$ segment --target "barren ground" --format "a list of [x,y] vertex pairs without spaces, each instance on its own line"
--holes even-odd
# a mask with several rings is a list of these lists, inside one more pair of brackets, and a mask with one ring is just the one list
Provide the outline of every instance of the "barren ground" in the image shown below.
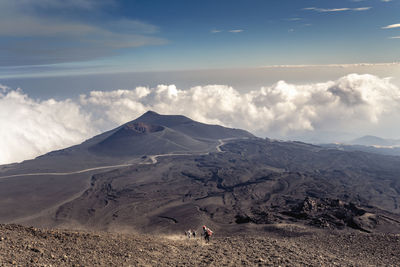
[[16,225],[0,225],[0,266],[153,266],[304,266],[400,266],[400,236],[391,234],[368,234],[356,232],[331,232],[291,226],[271,226],[258,233],[246,234],[239,233],[233,236],[220,236],[217,232],[208,245],[200,238],[188,239],[182,235],[145,235],[128,233],[84,232],[30,228]]

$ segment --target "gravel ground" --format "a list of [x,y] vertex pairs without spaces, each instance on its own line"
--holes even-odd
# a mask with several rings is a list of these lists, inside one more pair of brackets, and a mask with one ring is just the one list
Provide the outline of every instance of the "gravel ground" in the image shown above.
[[400,236],[391,234],[369,234],[354,232],[333,232],[309,230],[269,230],[268,232],[222,236],[215,235],[207,245],[201,238],[189,239],[182,235],[153,235],[80,232],[65,230],[49,230],[25,227],[17,225],[0,225],[0,266],[176,266],[322,266],[400,266]]

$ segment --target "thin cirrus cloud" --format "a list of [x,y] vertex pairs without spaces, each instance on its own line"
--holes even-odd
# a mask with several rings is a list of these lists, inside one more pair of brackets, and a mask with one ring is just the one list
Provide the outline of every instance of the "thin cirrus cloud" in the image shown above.
[[303,18],[295,17],[291,18],[288,18],[285,20],[290,21],[299,21],[303,20]]
[[[367,0],[365,0],[350,0],[353,2],[363,2]],[[381,0],[381,2],[390,2],[393,0]]]
[[[79,19],[74,18],[73,13],[96,14],[101,12],[115,1],[76,0],[56,1],[43,0],[37,1],[23,0],[19,1],[9,0],[1,0],[0,5],[0,50],[1,66],[39,65],[83,61],[94,59],[115,54],[118,50],[150,45],[159,45],[167,43],[167,40],[156,36],[158,30],[157,26],[137,20],[122,18],[113,18],[109,17],[100,21],[94,21],[83,16]],[[54,16],[50,14],[63,14],[63,16]]]
[[[229,30],[226,32],[233,33],[240,33],[244,31],[243,29],[231,29],[233,30]],[[210,32],[214,34],[216,33],[220,33],[224,31],[222,30],[211,30]]]
[[14,90],[0,84],[0,165],[31,158],[50,151],[79,143],[92,136],[136,118],[148,110],[153,110],[162,114],[181,114],[201,122],[222,125],[249,130],[259,136],[267,136],[284,137],[296,132],[307,131],[319,133],[338,129],[359,134],[366,134],[362,127],[371,127],[366,130],[381,128],[383,122],[390,120],[391,127],[396,127],[400,111],[400,88],[392,83],[390,79],[369,75],[349,74],[337,80],[319,83],[295,84],[280,81],[271,86],[262,87],[248,92],[241,92],[228,85],[216,85],[196,86],[186,89],[178,88],[174,85],[159,85],[153,88],[141,87],[109,91],[92,91],[76,100],[39,100],[31,98],[20,90]]
[[371,9],[373,7],[368,7],[350,8],[324,8],[310,7],[306,7],[308,8],[303,8],[303,10],[308,10],[315,11],[323,13],[336,12],[353,11],[367,11]]
[[[393,24],[382,27],[382,29],[395,29],[400,28],[400,23],[396,24]],[[391,36],[393,37],[389,37],[388,39],[400,39],[400,36]]]
[[382,29],[389,29],[400,28],[400,23],[396,23],[398,24],[393,24],[382,27]]
[[244,31],[243,29],[232,29],[234,30],[229,30],[230,33],[240,33]]

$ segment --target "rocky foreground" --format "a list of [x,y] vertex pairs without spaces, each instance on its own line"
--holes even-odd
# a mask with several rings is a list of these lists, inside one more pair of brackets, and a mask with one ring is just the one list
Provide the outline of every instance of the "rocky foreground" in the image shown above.
[[0,266],[152,266],[300,266],[400,266],[400,235],[386,234],[370,234],[355,232],[328,232],[285,226],[266,228],[260,233],[247,234],[239,233],[234,236],[219,236],[217,232],[208,245],[201,238],[188,239],[182,235],[149,235],[81,232],[62,230],[46,230],[15,225],[0,225]]

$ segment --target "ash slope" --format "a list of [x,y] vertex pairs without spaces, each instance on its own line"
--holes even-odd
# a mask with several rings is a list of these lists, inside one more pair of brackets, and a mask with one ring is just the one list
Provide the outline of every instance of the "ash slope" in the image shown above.
[[[280,142],[256,138],[246,131],[199,123],[182,116],[166,116],[148,112],[138,119],[95,137],[77,146],[48,154],[31,161],[2,168],[2,176],[16,173],[43,172],[48,174],[22,175],[0,179],[0,223],[18,222],[29,225],[106,230],[122,230],[149,232],[180,232],[185,229],[196,228],[205,223],[220,232],[236,232],[240,229],[248,229],[255,225],[287,223],[302,224],[331,229],[355,229],[365,232],[400,232],[400,158],[360,152],[347,152],[295,142]],[[80,170],[105,164],[114,165],[108,169],[94,169],[55,175],[53,171]],[[152,153],[151,161],[142,155]]]
[[137,165],[92,176],[90,188],[78,198],[60,207],[55,214],[55,225],[87,227],[104,230],[123,229],[139,230],[144,232],[175,231],[197,227],[205,223],[220,231],[229,232],[259,224],[296,223],[331,229],[355,229],[365,232],[400,232],[400,210],[398,204],[400,200],[400,158],[357,152],[343,152],[295,142],[280,142],[258,139],[232,140],[222,146],[223,152],[189,156],[175,156],[160,158],[156,164],[148,165]]
[[24,222],[29,219],[43,217],[47,220],[58,206],[79,196],[90,186],[90,180],[92,175],[103,172],[109,169],[116,169],[122,166],[152,162],[144,155],[177,154],[197,154],[215,151],[220,139],[231,138],[248,138],[254,136],[248,132],[242,130],[226,128],[216,125],[209,125],[196,122],[184,116],[162,115],[149,111],[138,118],[121,126],[92,138],[79,145],[49,153],[32,160],[21,163],[0,166],[0,222]]

